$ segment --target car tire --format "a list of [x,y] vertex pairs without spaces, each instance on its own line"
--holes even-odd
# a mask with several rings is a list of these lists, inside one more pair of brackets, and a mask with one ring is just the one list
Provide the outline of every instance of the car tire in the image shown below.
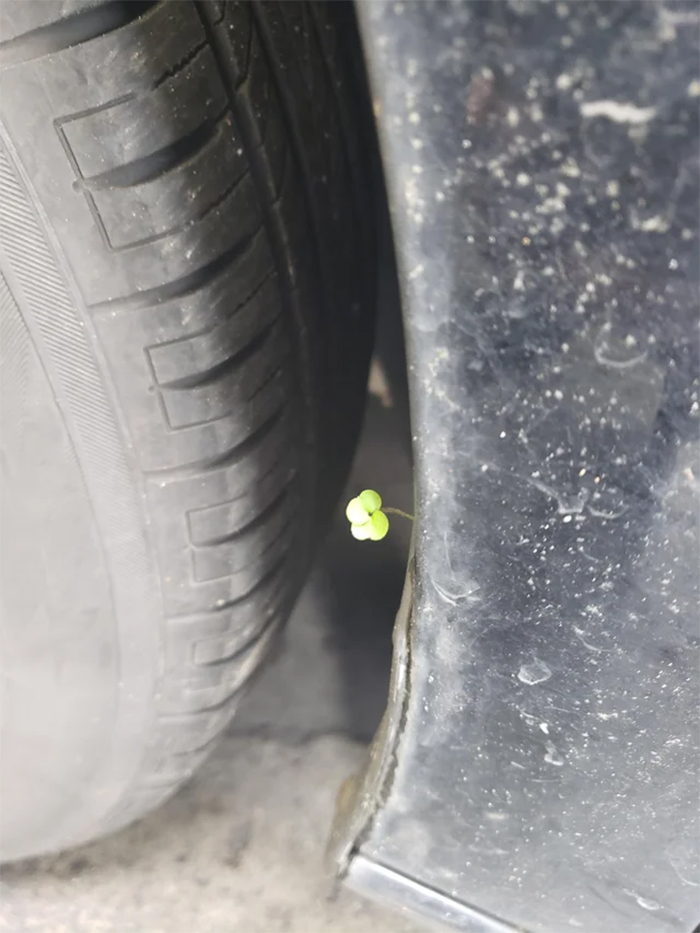
[[157,806],[195,771],[231,718],[245,684],[289,614],[345,478],[360,424],[372,336],[374,274],[363,94],[347,56],[351,12],[341,3],[6,1],[0,6],[0,295],[2,524],[2,702],[0,774],[2,858],[13,859],[59,850],[115,831]]

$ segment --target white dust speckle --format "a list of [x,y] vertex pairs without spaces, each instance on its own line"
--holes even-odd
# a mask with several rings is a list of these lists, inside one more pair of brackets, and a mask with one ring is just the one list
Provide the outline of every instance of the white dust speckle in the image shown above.
[[557,77],[556,81],[556,85],[557,89],[562,90],[566,90],[570,89],[573,83],[573,79],[571,75],[566,73],[562,73]]
[[670,225],[668,218],[661,215],[657,215],[635,222],[634,216],[632,219],[632,224],[635,228],[645,232],[664,233],[668,232]]
[[580,168],[576,162],[569,158],[561,165],[560,169],[561,173],[572,178],[580,177],[581,172]]
[[548,763],[559,767],[564,765],[564,760],[555,747],[552,742],[547,742],[546,747],[546,752],[544,758],[544,760]]
[[580,112],[584,118],[604,117],[616,123],[635,124],[643,124],[649,122],[656,114],[656,107],[639,107],[633,104],[620,102],[612,100],[600,100],[581,103]]
[[520,681],[528,685],[532,685],[543,682],[549,679],[552,675],[550,668],[541,660],[535,658],[531,663],[522,665],[519,670],[517,676]]
[[564,200],[560,197],[550,197],[545,199],[535,208],[538,213],[547,215],[563,211],[566,206]]
[[661,909],[661,905],[657,901],[639,896],[637,896],[636,900],[639,906],[646,910],[651,911],[656,911]]

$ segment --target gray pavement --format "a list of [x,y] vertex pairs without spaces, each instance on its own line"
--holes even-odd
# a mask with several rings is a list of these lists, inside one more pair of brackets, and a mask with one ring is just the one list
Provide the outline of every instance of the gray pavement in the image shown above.
[[302,933],[378,931],[407,932],[418,929],[399,916],[391,915],[347,892],[334,892],[324,874],[321,860],[337,787],[345,776],[360,765],[364,747],[340,736],[324,736],[302,743],[230,734],[195,779],[155,814],[115,836],[67,854],[6,868],[2,901],[2,930],[50,933],[131,933],[198,933],[298,931]]
[[[324,871],[323,855],[337,792],[343,779],[362,765],[366,746],[379,721],[386,697],[391,651],[391,624],[399,601],[411,524],[395,517],[387,540],[375,544],[354,542],[340,510],[338,519],[274,657],[252,687],[226,737],[198,775],[159,811],[117,835],[72,852],[4,867],[0,892],[0,929],[14,932],[37,931],[44,933],[273,933],[412,933],[421,929],[417,923],[366,902],[348,891],[335,890]],[[363,439],[348,486],[348,497],[368,485],[380,490],[387,504],[413,511],[407,432],[399,401],[388,409],[375,394],[371,396]]]

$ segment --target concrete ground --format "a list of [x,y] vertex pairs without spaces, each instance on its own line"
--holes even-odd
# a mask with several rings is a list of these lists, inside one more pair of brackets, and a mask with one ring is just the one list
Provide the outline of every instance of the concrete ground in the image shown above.
[[[223,742],[198,775],[158,812],[115,836],[61,856],[36,859],[3,869],[0,902],[0,930],[51,933],[274,933],[412,933],[421,929],[416,922],[368,903],[348,891],[334,889],[323,867],[323,855],[340,781],[362,766],[366,745],[378,724],[386,697],[391,651],[391,624],[399,601],[411,524],[394,517],[389,537],[377,544],[353,541],[341,511],[336,524],[275,656],[253,686]],[[348,486],[348,497],[369,485],[380,489],[387,504],[412,511],[412,485],[405,411],[400,399],[389,408],[374,394],[370,400],[363,439]],[[387,403],[386,389],[375,375],[374,384]]]

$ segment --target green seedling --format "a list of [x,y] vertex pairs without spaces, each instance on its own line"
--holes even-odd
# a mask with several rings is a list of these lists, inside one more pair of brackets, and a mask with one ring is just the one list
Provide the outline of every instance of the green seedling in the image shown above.
[[382,506],[382,499],[375,490],[366,489],[348,503],[346,510],[346,517],[350,523],[352,535],[358,540],[366,540],[379,541],[385,537],[389,529],[389,520],[386,513],[396,514],[413,521],[414,516],[395,508]]

